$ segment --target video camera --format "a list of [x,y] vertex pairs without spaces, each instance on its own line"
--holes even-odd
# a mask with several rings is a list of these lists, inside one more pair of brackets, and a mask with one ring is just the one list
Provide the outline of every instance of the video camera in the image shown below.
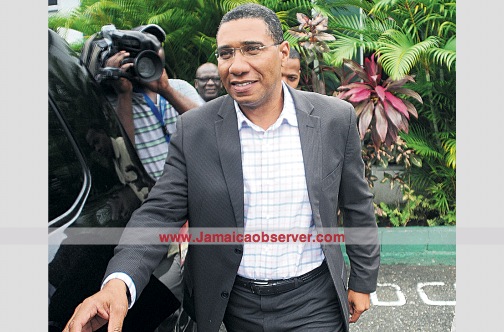
[[[131,80],[137,79],[143,82],[148,82],[156,80],[160,78],[162,74],[164,66],[164,60],[159,57],[158,52],[166,36],[164,31],[158,25],[152,24],[140,26],[129,30],[117,30],[114,25],[110,24],[102,27],[100,32],[96,33],[87,40],[81,54],[81,59],[87,66],[96,80],[100,83],[105,80],[113,80],[125,77]],[[122,61],[121,65],[125,63],[133,63],[133,66],[125,73],[118,68],[112,67],[106,67],[106,61],[112,56],[122,50],[129,52],[130,56]]]

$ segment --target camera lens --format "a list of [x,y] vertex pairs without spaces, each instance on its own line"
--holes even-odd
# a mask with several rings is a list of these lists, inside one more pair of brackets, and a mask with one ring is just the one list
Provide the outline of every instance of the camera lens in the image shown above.
[[139,75],[143,78],[148,78],[154,75],[155,73],[155,66],[152,60],[149,58],[144,57],[144,58],[139,59],[137,63],[137,67],[136,69]]
[[157,53],[151,50],[144,50],[138,54],[134,62],[134,70],[136,74],[139,78],[145,82],[147,82],[159,79],[161,77],[163,70],[163,63]]

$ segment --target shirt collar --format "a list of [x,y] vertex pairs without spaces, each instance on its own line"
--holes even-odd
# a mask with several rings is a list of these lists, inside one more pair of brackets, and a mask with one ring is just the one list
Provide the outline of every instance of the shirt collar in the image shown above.
[[[293,99],[291,94],[285,83],[282,80],[282,84],[284,99],[284,103],[282,111],[277,120],[271,127],[277,127],[284,123],[286,123],[292,126],[297,127],[298,125],[295,107]],[[240,130],[245,126],[255,128],[260,128],[252,123],[243,113],[239,107],[238,103],[233,99],[235,109],[237,116],[238,126],[238,130]]]

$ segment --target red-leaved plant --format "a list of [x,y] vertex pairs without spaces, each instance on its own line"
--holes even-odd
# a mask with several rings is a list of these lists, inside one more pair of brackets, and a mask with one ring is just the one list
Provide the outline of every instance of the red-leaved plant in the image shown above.
[[[365,63],[363,67],[353,60],[345,59],[343,64],[354,72],[350,75],[344,75],[341,80],[341,86],[336,90],[340,91],[336,95],[338,98],[349,101],[355,108],[358,118],[358,126],[361,140],[363,140],[369,126],[371,130],[371,137],[374,145],[377,149],[383,144],[389,147],[397,140],[399,130],[408,133],[410,114],[417,118],[419,117],[415,107],[412,103],[397,96],[399,94],[411,97],[422,103],[422,99],[420,95],[414,91],[403,87],[406,82],[415,82],[412,76],[407,75],[403,78],[399,80],[393,80],[389,78],[382,82],[382,67],[375,59],[375,54],[372,54],[370,58],[365,58]],[[349,82],[357,75],[362,81],[360,82]]]

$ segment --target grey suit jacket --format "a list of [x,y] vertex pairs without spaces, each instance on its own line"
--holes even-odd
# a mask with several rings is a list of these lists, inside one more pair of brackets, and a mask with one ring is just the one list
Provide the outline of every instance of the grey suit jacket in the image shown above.
[[[236,115],[232,99],[227,95],[213,100],[198,108],[182,114],[177,123],[177,131],[172,137],[164,174],[156,183],[143,205],[133,215],[127,227],[180,227],[188,218],[191,227],[244,227],[244,195],[240,145]],[[361,292],[368,293],[375,291],[379,266],[379,249],[372,197],[365,179],[355,112],[351,104],[334,97],[289,89],[294,99],[298,122],[308,190],[314,221],[317,228],[337,227],[337,210],[342,210],[345,229],[364,227],[372,239],[369,245],[346,245],[346,251],[351,262],[348,288]],[[212,245],[190,245],[186,258],[184,274],[184,307],[195,320],[202,331],[218,331],[224,315],[228,300],[242,256],[242,245]],[[119,271],[124,272],[131,276],[139,293],[148,282],[150,275],[166,252],[166,247],[159,245],[128,246],[119,244],[115,255],[109,263],[107,274]],[[348,331],[347,275],[340,244],[323,244],[323,249],[345,318],[345,325]]]

